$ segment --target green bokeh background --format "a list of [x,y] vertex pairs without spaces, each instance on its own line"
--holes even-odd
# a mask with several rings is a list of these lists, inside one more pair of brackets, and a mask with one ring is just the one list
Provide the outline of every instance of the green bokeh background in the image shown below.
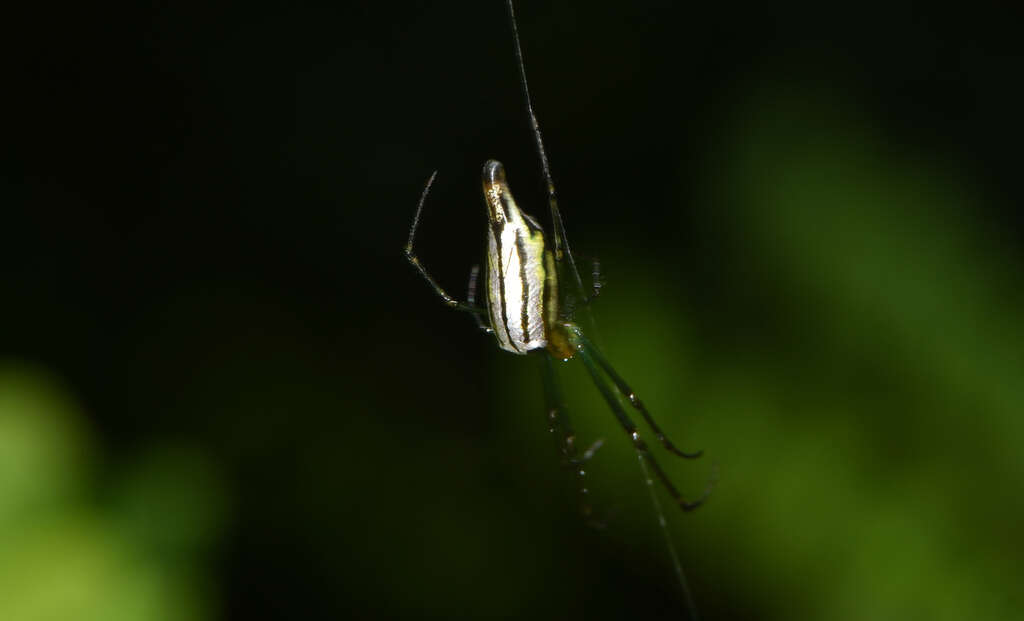
[[[400,256],[417,196],[431,170],[441,170],[420,229],[419,255],[445,287],[460,293],[471,265],[481,259],[484,224],[478,177],[483,160],[501,158],[522,206],[546,222],[538,168],[521,106],[504,8],[498,2],[467,5],[147,6],[110,18],[85,8],[53,15],[18,12],[7,72],[6,145],[0,179],[3,302],[0,327],[0,620],[91,619],[682,618],[684,610],[631,447],[578,363],[561,364],[561,376],[581,442],[606,439],[587,472],[604,531],[585,526],[544,421],[539,360],[502,353],[465,318],[444,309]],[[594,308],[597,340],[674,440],[707,456],[696,462],[659,458],[687,493],[696,495],[717,466],[720,480],[708,505],[693,513],[666,516],[704,619],[1019,619],[1024,468],[1024,297],[1019,144],[1024,135],[1019,14],[906,9],[840,14],[797,4],[755,10],[635,3],[543,3],[520,8],[524,50],[572,244],[583,265],[599,256],[606,285]]]

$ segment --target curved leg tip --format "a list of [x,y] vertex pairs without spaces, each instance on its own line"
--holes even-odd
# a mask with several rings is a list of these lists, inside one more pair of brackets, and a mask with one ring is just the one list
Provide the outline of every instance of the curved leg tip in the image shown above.
[[680,506],[684,512],[689,512],[696,509],[702,505],[703,505],[706,499],[702,498],[702,499],[696,501],[690,502],[681,502]]
[[697,500],[691,501],[680,500],[680,506],[684,512],[688,512],[693,510],[704,504],[710,497],[719,477],[719,467],[717,463],[713,465],[712,474],[702,494]]

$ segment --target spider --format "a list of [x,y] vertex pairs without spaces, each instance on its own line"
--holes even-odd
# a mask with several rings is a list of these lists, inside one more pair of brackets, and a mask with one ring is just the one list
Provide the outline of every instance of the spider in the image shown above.
[[[561,291],[562,274],[567,274],[582,294],[584,287],[569,246],[539,125],[531,101],[512,0],[507,0],[521,87],[546,186],[553,233],[548,237],[535,219],[519,208],[509,188],[503,164],[489,159],[483,166],[482,182],[488,220],[486,278],[486,308],[476,305],[478,266],[472,268],[466,302],[460,301],[448,294],[424,267],[414,250],[414,241],[424,204],[438,172],[432,173],[421,194],[404,251],[406,258],[448,307],[472,314],[480,330],[495,336],[499,348],[520,355],[541,351],[545,358],[544,371],[545,394],[551,430],[558,432],[560,451],[575,468],[582,496],[587,493],[582,466],[599,444],[579,455],[564,403],[555,378],[554,361],[579,358],[617,420],[630,438],[643,466],[646,461],[664,489],[684,512],[700,507],[712,491],[714,476],[700,497],[687,501],[667,476],[621,403],[626,399],[648,425],[661,445],[670,453],[688,459],[700,457],[703,451],[685,452],[677,448],[662,431],[636,393],[572,319],[572,298]],[[585,304],[596,296],[600,287],[596,266],[593,293],[583,298]],[[589,515],[590,508],[584,501],[584,513]]]

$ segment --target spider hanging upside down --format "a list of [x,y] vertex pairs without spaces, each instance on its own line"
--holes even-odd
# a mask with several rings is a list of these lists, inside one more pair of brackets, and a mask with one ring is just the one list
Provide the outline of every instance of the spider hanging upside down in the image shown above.
[[[638,411],[665,449],[682,458],[698,458],[702,452],[682,452],[665,436],[637,395],[569,316],[569,298],[560,296],[560,271],[569,273],[581,292],[583,285],[569,248],[538,123],[531,104],[515,19],[509,2],[515,49],[526,106],[546,183],[552,224],[553,248],[549,246],[543,230],[534,218],[519,209],[508,186],[503,165],[495,160],[486,161],[483,168],[483,191],[488,216],[486,280],[487,305],[484,309],[474,304],[477,269],[472,270],[467,301],[461,302],[450,296],[425,269],[412,247],[424,204],[437,173],[431,175],[421,195],[405,249],[405,255],[448,307],[473,314],[481,330],[494,334],[501,349],[517,354],[541,351],[545,354],[545,386],[552,428],[561,431],[561,449],[572,465],[578,465],[589,456],[589,450],[581,461],[577,455],[573,434],[554,380],[554,358],[565,361],[579,357],[610,408],[630,438],[637,452],[649,465],[666,491],[684,511],[690,511],[703,503],[710,493],[713,481],[696,500],[685,500],[654,457],[620,402],[624,398]],[[581,493],[587,493],[582,480],[583,470],[576,467]]]

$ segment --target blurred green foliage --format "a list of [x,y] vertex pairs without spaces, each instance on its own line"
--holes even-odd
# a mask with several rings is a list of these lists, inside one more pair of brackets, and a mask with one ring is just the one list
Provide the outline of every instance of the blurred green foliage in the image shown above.
[[213,594],[201,583],[203,551],[220,527],[224,509],[222,494],[208,463],[189,450],[153,450],[111,478],[101,474],[101,455],[85,420],[67,389],[42,369],[10,361],[0,364],[0,551],[0,618],[13,621],[59,620],[166,621],[214,618]]

